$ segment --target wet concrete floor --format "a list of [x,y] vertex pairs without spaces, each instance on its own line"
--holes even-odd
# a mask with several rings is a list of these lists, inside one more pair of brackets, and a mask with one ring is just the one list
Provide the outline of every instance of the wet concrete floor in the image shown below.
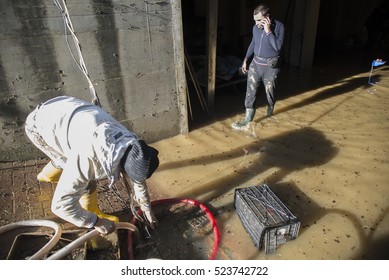
[[[285,70],[280,76],[278,90],[279,94],[274,116],[270,118],[264,118],[266,112],[263,89],[259,96],[259,105],[253,123],[247,131],[238,132],[231,129],[231,124],[243,116],[242,105],[244,94],[232,95],[224,101],[219,90],[216,101],[217,117],[191,131],[188,135],[180,135],[154,144],[161,152],[161,165],[149,184],[164,197],[184,197],[195,198],[212,206],[218,214],[218,224],[222,232],[221,249],[228,259],[300,259],[305,260],[328,259],[332,260],[367,259],[389,259],[389,210],[388,141],[388,116],[389,88],[388,65],[373,70],[372,81],[377,82],[374,86],[367,83],[371,68],[328,61],[325,65],[314,68],[312,72]],[[234,189],[259,185],[267,183],[276,194],[301,221],[299,237],[280,246],[275,253],[268,255],[254,247],[250,238],[243,228],[234,208]]]

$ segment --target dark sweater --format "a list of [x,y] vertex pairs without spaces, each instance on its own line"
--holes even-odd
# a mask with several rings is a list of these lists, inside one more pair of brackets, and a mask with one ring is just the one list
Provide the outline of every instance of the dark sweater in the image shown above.
[[269,58],[273,57],[278,56],[280,52],[283,45],[284,35],[284,25],[280,22],[276,20],[272,20],[270,28],[272,30],[268,33],[265,32],[264,29],[258,28],[258,26],[254,25],[253,30],[253,37],[251,42],[247,50],[245,58],[248,59],[254,54],[259,57],[265,58]]

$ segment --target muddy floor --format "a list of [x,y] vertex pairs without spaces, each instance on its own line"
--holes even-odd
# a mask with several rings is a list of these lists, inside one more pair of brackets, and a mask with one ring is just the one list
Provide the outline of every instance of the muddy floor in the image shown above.
[[[246,131],[231,130],[231,124],[243,116],[244,87],[218,89],[212,118],[200,110],[194,110],[190,133],[151,144],[160,151],[160,166],[148,183],[154,199],[175,197],[196,199],[209,206],[216,218],[222,236],[217,259],[226,259],[315,260],[389,259],[389,177],[388,173],[389,133],[388,117],[389,99],[389,66],[385,65],[374,69],[369,85],[370,65],[329,58],[308,71],[286,68],[280,74],[277,92],[277,101],[274,117],[265,118],[265,99],[262,87],[258,96],[258,106],[254,120]],[[265,254],[264,250],[258,250],[243,227],[234,207],[234,191],[239,188],[261,185],[266,184],[301,222],[298,237],[279,246],[274,254]],[[1,174],[3,183],[0,187],[1,211],[0,215],[1,225],[23,218],[53,218],[50,212],[46,212],[53,186],[40,184],[38,189],[30,187],[36,183],[34,177],[42,165],[18,169],[19,164],[2,164]],[[184,218],[180,214],[172,213],[169,217],[175,221],[176,230],[166,216],[160,216],[161,228],[150,237],[151,244],[139,244],[138,258],[199,259],[206,258],[215,238],[204,221],[205,233],[188,221],[193,220],[193,213]],[[105,197],[103,188],[100,195],[103,210],[119,214],[126,206],[116,197]],[[23,203],[38,198],[41,208],[24,208]],[[196,106],[195,96],[191,105]],[[156,250],[154,241],[160,245]],[[121,219],[130,219],[126,214]],[[22,180],[24,185],[16,186]],[[156,254],[143,254],[156,251]]]
[[[329,58],[310,71],[286,69],[281,73],[278,88],[279,93],[274,116],[270,118],[264,118],[266,112],[263,89],[253,123],[247,131],[236,132],[231,129],[231,124],[243,116],[243,108],[236,105],[243,102],[244,93],[218,91],[217,101],[217,116],[204,125],[197,127],[187,135],[182,135],[153,144],[161,151],[161,164],[150,185],[167,197],[185,197],[196,198],[211,205],[218,214],[218,221],[222,234],[221,249],[230,259],[389,259],[389,206],[388,145],[389,66],[374,67],[370,81],[374,84],[368,84],[370,73],[369,65],[350,63],[356,61],[345,54],[342,60]],[[301,224],[298,238],[280,246],[275,253],[268,255],[254,247],[251,239],[243,228],[234,208],[234,189],[264,184],[265,182],[299,219]],[[226,94],[229,98],[222,98],[221,94]]]

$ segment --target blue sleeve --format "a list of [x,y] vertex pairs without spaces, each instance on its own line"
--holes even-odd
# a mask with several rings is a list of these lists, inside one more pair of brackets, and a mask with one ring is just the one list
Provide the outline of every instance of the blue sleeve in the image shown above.
[[280,52],[282,48],[284,39],[284,26],[282,23],[278,22],[277,21],[275,28],[275,30],[267,34],[270,44],[273,48],[275,51]]
[[[245,58],[248,59],[253,55],[254,51],[254,45],[255,47],[254,38],[254,32],[253,30],[253,34],[251,42],[247,50]],[[255,27],[254,25],[253,29],[254,31],[254,27]]]

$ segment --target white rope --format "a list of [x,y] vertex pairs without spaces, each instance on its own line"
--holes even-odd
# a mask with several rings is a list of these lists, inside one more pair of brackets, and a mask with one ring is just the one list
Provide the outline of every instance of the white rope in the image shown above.
[[[88,83],[90,92],[92,99],[92,103],[101,107],[101,105],[95,89],[93,84],[91,80],[83,58],[81,49],[81,45],[75,33],[67,8],[66,4],[66,0],[62,0],[62,6],[58,0],[54,0],[55,5],[60,9],[64,22],[66,42],[70,51],[72,57],[76,63],[79,68],[86,78]],[[73,39],[75,46],[79,60],[78,62],[70,46],[68,39],[68,35],[67,31],[69,31]]]

